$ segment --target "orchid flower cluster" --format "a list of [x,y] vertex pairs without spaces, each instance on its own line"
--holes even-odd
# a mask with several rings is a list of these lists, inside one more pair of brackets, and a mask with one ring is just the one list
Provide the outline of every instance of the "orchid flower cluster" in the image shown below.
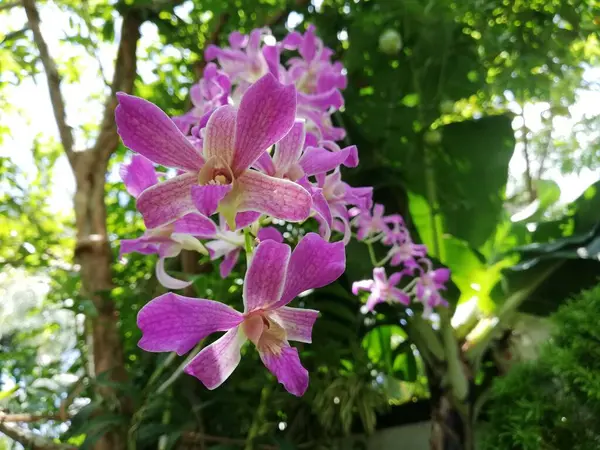
[[[247,268],[243,284],[243,313],[221,302],[166,293],[149,302],[139,311],[138,324],[143,334],[138,346],[147,351],[187,353],[206,337],[215,332],[226,332],[218,339],[201,350],[185,367],[185,372],[198,378],[210,390],[222,385],[240,362],[242,346],[250,340],[256,347],[265,366],[291,394],[302,396],[308,387],[308,373],[289,341],[309,343],[319,311],[289,307],[289,303],[302,292],[329,285],[345,271],[345,247],[352,235],[352,224],[358,227],[358,239],[380,239],[389,245],[391,265],[404,264],[405,271],[386,280],[381,268],[376,269],[375,280],[355,283],[355,290],[370,289],[370,307],[381,301],[397,300],[407,304],[410,294],[394,286],[402,276],[420,269],[422,273],[414,284],[415,296],[431,307],[444,303],[438,293],[444,275],[421,266],[426,248],[414,244],[397,216],[384,217],[379,204],[372,210],[372,187],[351,187],[342,180],[340,166],[355,167],[359,164],[356,146],[342,147],[337,143],[345,137],[345,129],[334,126],[331,115],[343,105],[341,90],[346,87],[345,68],[338,62],[331,62],[332,53],[309,27],[304,34],[293,32],[277,43],[266,28],[253,30],[249,35],[232,32],[227,49],[210,45],[204,52],[208,62],[201,80],[190,89],[192,109],[184,115],[170,118],[152,102],[119,92],[116,119],[119,136],[135,156],[119,170],[128,192],[134,197],[147,229],[141,237],[121,241],[121,253],[158,254],[157,278],[167,289],[182,289],[192,284],[167,274],[164,260],[177,256],[183,250],[191,250],[215,260],[220,259],[220,277],[227,278],[244,252]],[[301,223],[315,219],[319,232],[303,234],[293,250],[273,224],[285,222]]]

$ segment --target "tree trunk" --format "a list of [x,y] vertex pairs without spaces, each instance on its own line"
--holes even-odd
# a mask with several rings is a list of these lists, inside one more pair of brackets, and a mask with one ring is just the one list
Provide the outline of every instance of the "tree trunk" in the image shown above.
[[[116,382],[124,382],[127,378],[120,336],[117,325],[118,313],[110,296],[112,285],[111,266],[112,260],[106,224],[106,207],[104,201],[104,189],[106,164],[98,164],[95,152],[85,152],[78,156],[79,161],[75,171],[76,182],[75,209],[77,236],[77,245],[75,251],[75,259],[81,268],[82,294],[92,300],[97,313],[92,321],[92,348],[94,377],[105,374],[107,379]],[[98,395],[104,400],[105,408],[127,412],[126,400],[112,387],[100,385],[97,390]],[[123,450],[127,447],[125,434],[115,431],[109,431],[95,445],[95,450]]]
[[[474,450],[474,429],[470,420],[466,420],[454,406],[447,393],[441,392],[432,393],[431,402],[432,412],[431,416],[432,426],[430,440],[430,450]],[[469,411],[471,408],[465,404],[465,409]]]

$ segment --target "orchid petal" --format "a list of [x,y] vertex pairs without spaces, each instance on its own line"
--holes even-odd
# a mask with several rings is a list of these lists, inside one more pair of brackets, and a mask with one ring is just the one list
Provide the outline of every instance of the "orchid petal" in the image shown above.
[[304,122],[296,121],[288,133],[276,144],[273,156],[273,162],[277,172],[282,175],[285,174],[290,167],[297,162],[301,155],[305,138]]
[[319,311],[315,310],[286,307],[282,307],[269,313],[269,316],[272,318],[282,326],[286,332],[287,339],[307,343],[312,343],[312,329],[315,322],[319,315]]
[[234,153],[234,149],[236,122],[236,111],[231,105],[225,105],[218,108],[210,117],[206,126],[203,147],[203,154],[206,160],[212,157],[217,157],[226,162],[229,167],[232,163]]
[[120,241],[120,255],[136,252],[145,255],[156,254],[159,252],[159,248],[161,244],[168,241],[170,239],[164,237],[156,238],[149,236],[144,236],[134,239],[124,239]]
[[278,179],[250,169],[237,179],[240,189],[240,195],[238,207],[238,211],[254,211],[269,215],[276,218],[292,222],[299,222],[305,220],[309,215],[312,202],[310,194],[298,184],[288,180]]
[[251,224],[260,218],[261,212],[247,211],[243,212],[237,213],[235,219],[236,229],[241,229]]
[[283,291],[288,263],[290,256],[290,246],[270,240],[266,240],[261,242],[257,247],[247,271],[243,287],[244,311],[247,313],[259,309],[264,309],[279,300]]
[[190,213],[178,220],[173,225],[173,232],[177,233],[188,234],[194,236],[205,238],[214,237],[217,232],[217,227],[211,219],[200,214],[194,213]]
[[300,293],[310,289],[322,287],[331,283],[341,276],[345,269],[345,250],[343,242],[330,243],[326,242],[317,233],[308,233],[299,243],[294,250],[290,258],[284,291],[280,301],[273,305],[273,309],[286,305]]
[[189,173],[185,173],[150,187],[141,193],[137,200],[137,208],[143,216],[146,227],[150,229],[155,228],[171,223],[187,214],[195,211],[196,209],[192,200],[191,192],[191,188],[196,182],[196,178],[195,174]]
[[261,241],[268,240],[272,240],[279,243],[283,243],[283,236],[276,228],[272,227],[265,227],[260,229],[257,235],[258,240]]
[[196,207],[200,213],[206,216],[210,216],[215,213],[222,199],[232,190],[232,184],[222,185],[213,184],[215,185],[204,185],[200,186],[196,185],[191,188],[191,196]]
[[374,280],[363,280],[359,281],[353,282],[352,287],[352,292],[354,295],[358,295],[360,291],[369,291],[373,288],[374,284]]
[[285,388],[289,392],[294,395],[300,397],[305,393],[308,387],[309,379],[308,371],[302,365],[300,361],[298,350],[286,344],[277,353],[273,353],[264,351],[259,352],[262,361],[267,368]]
[[165,267],[165,257],[160,257],[156,265],[156,275],[158,280],[160,284],[168,289],[178,290],[183,289],[193,284],[193,282],[189,281],[185,281],[179,280],[171,276],[166,272]]
[[253,164],[253,167],[271,176],[275,175],[276,169],[272,159],[268,152],[264,151],[261,155]]
[[194,147],[165,113],[155,105],[141,98],[118,92],[117,97],[119,104],[115,111],[115,118],[118,132],[125,146],[149,159],[155,163],[169,167],[193,171],[199,170],[202,164],[202,160]]
[[218,387],[228,378],[238,365],[241,359],[241,346],[247,341],[238,328],[230,330],[215,342],[205,348],[185,367],[184,372],[197,378],[202,382],[207,389],[212,390]]
[[219,267],[220,271],[220,275],[223,280],[228,277],[233,269],[237,263],[241,250],[240,248],[236,248],[236,249],[226,254],[224,258]]
[[200,340],[217,331],[225,331],[235,327],[243,321],[243,315],[223,303],[202,299],[190,298],[171,293],[166,293],[156,298],[144,306],[140,311],[137,318],[137,323],[143,334],[138,344],[140,348],[152,352],[176,351],[180,356],[192,349]]
[[119,173],[125,185],[127,191],[134,197],[138,197],[145,189],[158,183],[158,180],[154,166],[150,160],[140,155],[134,155],[132,158],[130,163],[121,165]]
[[293,85],[285,86],[277,81],[272,74],[267,73],[247,90],[241,100],[237,118],[235,137],[235,155],[231,167],[236,177],[249,167],[265,150],[285,136],[294,123],[296,111],[296,91]]
[[336,152],[332,152],[321,148],[310,147],[306,150],[299,163],[307,176],[316,175],[316,174],[329,172],[335,169],[339,166],[347,161],[352,152],[352,146]]
[[322,189],[317,188],[313,190],[312,197],[313,209],[318,215],[322,219],[324,227],[324,239],[328,241],[330,237],[333,219],[329,205],[323,194]]

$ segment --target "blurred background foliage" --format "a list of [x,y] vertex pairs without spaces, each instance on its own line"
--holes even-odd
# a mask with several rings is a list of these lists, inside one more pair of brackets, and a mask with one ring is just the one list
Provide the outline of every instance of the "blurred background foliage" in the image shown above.
[[[56,0],[37,2],[43,25],[57,37],[53,45],[67,103],[85,100],[82,114],[70,109],[77,146],[87,148],[99,129],[98,108],[107,89],[122,14],[134,10],[143,18],[135,92],[175,116],[189,109],[188,91],[204,69],[203,50],[209,43],[226,45],[228,33],[269,26],[277,38],[311,23],[348,71],[345,107],[334,119],[348,130],[347,143],[357,144],[362,164],[344,176],[351,185],[374,185],[376,201],[403,215],[418,240],[426,244],[437,262],[452,269],[452,286],[447,292],[454,338],[471,370],[469,377],[473,427],[481,409],[494,430],[487,448],[557,448],[597,448],[599,438],[576,430],[593,430],[594,368],[586,367],[583,359],[593,352],[593,318],[597,311],[597,290],[557,313],[560,331],[538,361],[518,367],[494,387],[489,414],[485,402],[491,383],[527,352],[519,352],[519,338],[536,328],[525,318],[546,316],[572,295],[597,283],[600,272],[599,183],[592,184],[574,201],[564,201],[557,179],[577,180],[584,171],[596,173],[600,166],[600,122],[597,109],[581,107],[587,97],[598,99],[600,5],[592,0],[321,0],[202,0],[172,1],[150,0],[103,1]],[[53,205],[58,179],[64,176],[64,155],[53,134],[30,122],[26,132],[33,138],[27,165],[5,156],[0,161],[0,411],[44,416],[18,424],[28,434],[89,449],[108,428],[126,434],[129,449],[367,448],[369,435],[378,429],[430,418],[427,403],[443,384],[427,360],[417,311],[383,306],[374,316],[360,313],[361,300],[349,294],[352,282],[369,276],[372,269],[365,246],[357,242],[347,246],[348,272],[336,283],[302,298],[302,306],[321,310],[311,345],[301,346],[302,359],[311,373],[311,387],[302,399],[290,397],[262,367],[255,352],[249,351],[229,381],[216,391],[206,391],[198,381],[182,374],[185,357],[144,353],[137,346],[136,311],[164,290],[154,278],[154,258],[134,254],[119,259],[118,240],[139,235],[144,226],[115,171],[128,154],[122,145],[112,157],[106,184],[107,221],[115,264],[111,295],[116,307],[129,380],[121,384],[93,372],[88,326],[97,313],[91,300],[80,294],[79,267],[73,261],[74,232],[70,208]],[[0,112],[29,120],[10,99],[32,82],[43,83],[40,61],[18,1],[0,3]],[[223,281],[208,260],[201,260],[194,286],[196,295],[233,304],[239,302],[243,266]],[[115,398],[99,397],[94,387],[107,385],[131,400],[130,412],[121,411]],[[14,143],[16,131],[0,120],[0,144]],[[290,243],[297,239],[297,230],[288,227]],[[552,390],[553,402],[547,401],[543,389]],[[438,334],[440,323],[426,326]],[[179,261],[170,270],[183,271]]]

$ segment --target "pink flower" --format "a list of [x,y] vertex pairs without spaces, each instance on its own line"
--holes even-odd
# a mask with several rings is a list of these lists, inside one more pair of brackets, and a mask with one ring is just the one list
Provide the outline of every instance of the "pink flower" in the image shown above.
[[221,106],[211,115],[205,130],[201,155],[166,114],[153,104],[140,98],[120,93],[116,116],[118,131],[126,146],[157,164],[181,170],[181,174],[146,189],[138,196],[137,205],[148,228],[155,228],[171,223],[189,213],[198,211],[208,217],[219,209],[233,229],[236,213],[249,211],[267,214],[280,219],[295,222],[305,220],[310,213],[311,197],[305,189],[293,182],[269,176],[249,168],[264,151],[287,134],[295,120],[295,90],[293,86],[284,86],[268,73],[246,91],[238,110],[229,105]]
[[201,351],[185,368],[185,372],[196,377],[209,389],[215,389],[227,379],[240,362],[242,345],[249,340],[255,345],[264,364],[289,392],[297,396],[303,395],[308,386],[308,372],[301,364],[297,350],[289,345],[289,341],[311,342],[312,328],[319,311],[293,308],[287,306],[298,294],[309,289],[322,287],[332,282],[342,274],[345,268],[344,246],[340,243],[327,243],[314,233],[308,233],[291,253],[289,246],[267,239],[258,245],[245,277],[243,292],[244,313],[240,313],[227,305],[209,300],[184,297],[169,293],[156,298],[142,308],[137,321],[143,335],[138,345],[144,350],[154,352],[174,351],[181,355],[191,350],[200,340],[217,331],[227,331],[224,335]]
[[[157,278],[162,285],[170,289],[183,289],[192,283],[173,278],[165,271],[165,259],[177,256],[183,249],[197,251],[206,255],[207,251],[198,239],[214,235],[217,230],[215,224],[209,219],[196,213],[190,213],[171,224],[146,231],[143,236],[135,239],[126,239],[121,241],[120,255],[135,252],[143,254],[158,254],[159,258],[156,267]],[[153,164],[141,155],[134,155],[130,163],[121,165],[120,174],[128,191],[132,196],[137,197],[146,189],[159,182]]]
[[373,274],[373,279],[354,282],[352,286],[352,291],[355,296],[361,291],[369,291],[370,293],[366,306],[368,311],[372,311],[377,304],[385,302],[399,302],[405,305],[410,305],[410,296],[402,290],[396,287],[403,275],[401,272],[393,273],[388,280],[384,268],[380,267],[374,269]]
[[441,297],[440,290],[445,290],[445,283],[450,279],[450,270],[445,268],[433,270],[429,261],[425,259],[425,261],[429,267],[428,270],[422,272],[420,276],[416,281],[415,294],[417,300],[423,303],[425,310],[423,315],[428,315],[431,313],[432,309],[438,306],[447,306],[448,302]]
[[271,35],[269,28],[253,29],[248,36],[242,34],[236,31],[230,34],[229,41],[231,47],[222,49],[214,45],[209,45],[205,51],[205,59],[209,61],[215,59],[217,59],[222,68],[231,78],[233,82],[245,88],[249,84],[253,83],[268,73],[271,66],[274,75],[277,75],[276,69],[279,63],[279,55],[275,48],[262,47],[263,36]]
[[350,146],[342,149],[333,142],[324,142],[322,147],[304,147],[305,141],[305,127],[303,121],[296,121],[292,128],[284,138],[275,145],[273,157],[266,152],[256,161],[255,166],[271,176],[297,181],[304,176],[311,176],[336,170],[341,164],[354,167],[358,164],[358,152],[356,146]]
[[190,111],[181,116],[173,117],[173,120],[184,134],[188,134],[191,128],[195,126],[205,127],[208,115],[220,106],[228,104],[228,100],[231,90],[231,82],[228,76],[213,63],[208,63],[204,69],[202,79],[190,88],[190,96],[193,107]]
[[328,239],[331,229],[344,233],[343,243],[347,244],[351,238],[350,219],[347,207],[356,206],[362,209],[370,209],[372,205],[372,187],[364,187],[354,188],[342,181],[340,170],[336,170],[332,173],[327,175],[321,173],[316,176],[317,181],[317,185],[313,186],[305,179],[299,181],[311,192],[313,203],[313,209],[316,213],[318,219],[321,223],[321,234]]

